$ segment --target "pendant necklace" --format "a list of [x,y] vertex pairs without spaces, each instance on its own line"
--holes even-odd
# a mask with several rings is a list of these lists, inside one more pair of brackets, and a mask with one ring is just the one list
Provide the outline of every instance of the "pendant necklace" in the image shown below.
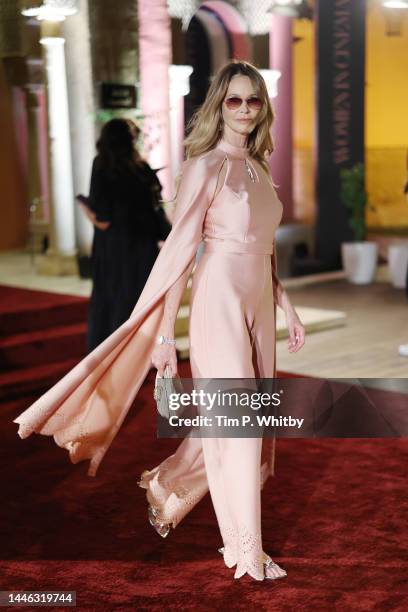
[[246,158],[245,160],[245,164],[247,172],[252,182],[256,182],[256,180],[253,172]]

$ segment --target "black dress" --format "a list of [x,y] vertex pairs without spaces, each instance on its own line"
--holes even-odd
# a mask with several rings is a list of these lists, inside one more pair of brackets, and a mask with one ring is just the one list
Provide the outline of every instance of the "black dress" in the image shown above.
[[[101,165],[100,160],[96,157],[93,164],[89,200],[89,207],[95,212],[97,221],[109,221],[110,225],[107,230],[94,229],[91,260],[93,285],[88,314],[88,332],[87,337],[88,353],[92,350],[128,319],[143,289],[159,251],[157,241],[167,237],[163,233],[163,223],[159,222],[155,208],[157,201],[153,190],[160,191],[161,186],[154,172],[146,162],[135,166],[134,171],[124,172],[120,178],[111,176]],[[168,224],[168,233],[172,227]]]

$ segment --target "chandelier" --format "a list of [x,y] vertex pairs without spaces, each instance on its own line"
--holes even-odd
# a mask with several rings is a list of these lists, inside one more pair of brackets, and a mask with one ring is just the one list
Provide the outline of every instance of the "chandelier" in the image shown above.
[[268,11],[273,13],[291,17],[299,17],[299,9],[301,5],[303,0],[272,0],[272,3]]
[[65,18],[78,12],[78,0],[20,0],[21,13],[25,16],[30,17],[34,17],[39,20],[56,21],[63,21]]
[[382,0],[382,4],[385,8],[404,9],[408,9],[408,0]]

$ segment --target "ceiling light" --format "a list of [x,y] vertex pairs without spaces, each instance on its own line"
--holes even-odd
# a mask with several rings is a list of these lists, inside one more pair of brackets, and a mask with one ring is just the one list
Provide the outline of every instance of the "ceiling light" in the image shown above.
[[408,0],[383,0],[382,4],[385,8],[404,9],[408,9]]
[[66,17],[73,15],[78,12],[77,0],[21,0],[21,14],[28,17],[35,17],[39,20],[44,20],[56,22],[65,20]]
[[271,6],[267,11],[270,12],[291,17],[297,17],[299,13],[299,8],[303,0],[273,0]]

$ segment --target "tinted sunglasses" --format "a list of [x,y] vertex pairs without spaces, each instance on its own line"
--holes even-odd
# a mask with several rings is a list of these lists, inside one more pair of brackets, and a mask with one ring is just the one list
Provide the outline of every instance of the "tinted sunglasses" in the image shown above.
[[263,104],[262,99],[256,96],[251,96],[245,100],[238,96],[231,96],[225,99],[225,104],[229,110],[235,110],[239,109],[244,101],[246,102],[249,109],[254,111],[258,111],[262,108]]

